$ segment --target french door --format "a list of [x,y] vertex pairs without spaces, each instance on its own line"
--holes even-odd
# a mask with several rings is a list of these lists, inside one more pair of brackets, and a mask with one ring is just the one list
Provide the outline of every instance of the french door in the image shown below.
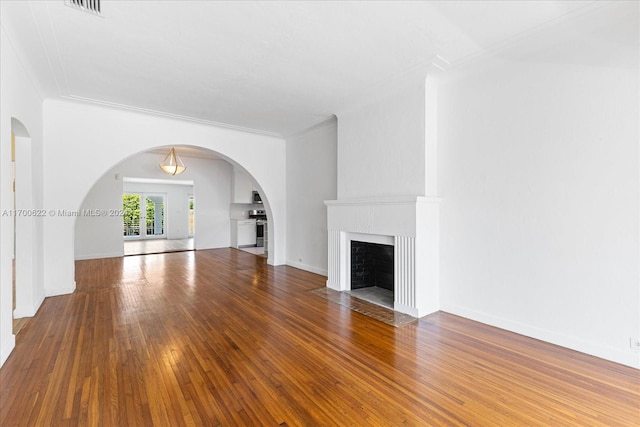
[[194,237],[195,231],[195,202],[194,197],[191,193],[188,197],[189,211],[188,237],[190,238]]
[[123,234],[125,239],[154,239],[166,237],[165,228],[165,194],[141,193],[127,193],[123,195]]

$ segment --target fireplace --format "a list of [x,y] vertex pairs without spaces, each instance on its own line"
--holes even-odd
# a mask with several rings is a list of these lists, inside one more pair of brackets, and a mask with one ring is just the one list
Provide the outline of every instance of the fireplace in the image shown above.
[[[439,235],[439,199],[423,197],[396,197],[380,199],[325,201],[328,208],[328,274],[327,287],[335,290],[353,292],[353,286],[352,253],[353,241],[392,247],[393,266],[390,274],[393,276],[393,298],[392,309],[416,317],[420,317],[439,310]],[[356,290],[359,285],[356,280]]]
[[378,287],[393,292],[394,290],[394,246],[374,243],[351,240],[351,290],[359,289],[369,287]]
[[351,240],[350,261],[350,289],[349,293],[353,296],[384,307],[393,309],[395,296],[394,289],[395,278],[394,271],[395,267],[394,258],[394,246],[392,245]]

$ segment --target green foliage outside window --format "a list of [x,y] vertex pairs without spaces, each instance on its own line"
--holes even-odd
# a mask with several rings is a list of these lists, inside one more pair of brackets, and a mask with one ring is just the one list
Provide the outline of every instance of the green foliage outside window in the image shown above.
[[123,213],[124,235],[139,235],[140,211],[140,196],[132,194],[123,194]]
[[[132,194],[123,194],[123,216],[124,236],[140,236],[140,195]],[[147,235],[152,235],[156,234],[155,227],[155,215],[156,205],[152,199],[146,198],[145,204],[146,212],[146,224]],[[164,228],[164,215],[160,215],[162,223],[161,225],[162,235]],[[161,210],[161,214],[164,210],[164,202],[159,206]]]

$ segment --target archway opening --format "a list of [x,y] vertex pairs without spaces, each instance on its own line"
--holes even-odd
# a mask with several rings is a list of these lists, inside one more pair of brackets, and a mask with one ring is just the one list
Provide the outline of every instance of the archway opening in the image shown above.
[[33,297],[34,293],[34,253],[37,246],[34,241],[35,235],[35,222],[38,218],[34,202],[34,192],[32,148],[31,137],[25,126],[16,118],[11,118],[11,168],[12,172],[11,183],[11,211],[13,215],[12,230],[12,301],[13,333],[17,335],[28,319],[35,314]]
[[[267,217],[270,211],[268,198],[251,173],[234,161],[221,154],[202,147],[176,145],[175,148],[188,168],[182,175],[169,176],[158,167],[170,147],[159,147],[132,155],[120,161],[101,176],[87,193],[78,211],[80,215],[76,218],[75,229],[74,255],[76,260],[132,255],[124,246],[132,242],[142,246],[141,234],[149,235],[146,229],[140,232],[141,224],[131,226],[124,221],[123,194],[140,194],[144,200],[146,193],[164,197],[166,215],[164,219],[162,235],[154,236],[152,241],[144,242],[150,247],[155,247],[152,253],[176,250],[208,249],[232,247],[233,221],[241,208],[243,215],[248,216],[248,211],[260,208]],[[234,197],[234,179],[237,173],[242,173],[249,179],[251,188],[247,195],[251,198],[254,190],[260,194],[262,201],[260,205],[237,203]],[[85,216],[82,212],[114,212],[122,215],[118,217]],[[126,236],[126,225],[133,232]],[[153,232],[157,231],[157,224],[153,224]]]

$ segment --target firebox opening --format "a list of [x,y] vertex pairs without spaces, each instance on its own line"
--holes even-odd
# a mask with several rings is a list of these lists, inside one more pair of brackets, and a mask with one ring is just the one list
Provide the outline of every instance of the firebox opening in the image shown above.
[[389,245],[351,240],[351,295],[388,308],[393,308],[394,296],[394,245]]

